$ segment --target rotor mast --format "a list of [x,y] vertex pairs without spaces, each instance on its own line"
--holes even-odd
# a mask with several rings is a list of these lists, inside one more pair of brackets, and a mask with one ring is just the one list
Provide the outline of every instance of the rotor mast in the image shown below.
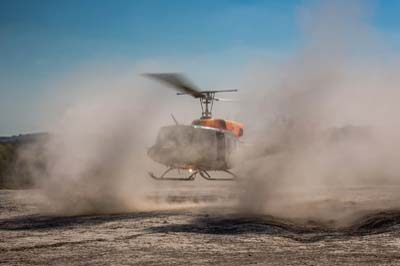
[[[237,92],[237,90],[235,89],[231,89],[229,90],[216,90],[202,91],[198,91],[202,94],[199,96],[195,96],[191,95],[195,98],[199,98],[200,105],[202,110],[202,114],[200,119],[208,119],[212,118],[212,112],[214,101],[232,101],[234,100],[227,99],[223,99],[215,97],[215,94],[218,93],[233,92]],[[184,93],[180,92],[176,94],[179,95],[187,95],[191,93]]]
[[200,103],[202,111],[202,114],[201,119],[208,119],[212,118],[212,111],[214,100],[215,92],[205,92],[203,97],[200,98]]
[[179,91],[176,95],[189,95],[195,98],[198,98],[201,106],[202,112],[201,119],[208,119],[212,118],[212,110],[214,101],[231,101],[233,100],[217,98],[215,96],[216,93],[234,92],[238,91],[236,89],[224,90],[208,90],[204,91],[200,90],[181,74],[177,73],[147,73],[146,76],[155,79],[172,87]]

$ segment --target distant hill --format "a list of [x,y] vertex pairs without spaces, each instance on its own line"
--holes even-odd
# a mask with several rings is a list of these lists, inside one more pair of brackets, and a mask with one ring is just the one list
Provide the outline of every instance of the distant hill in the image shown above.
[[0,136],[0,144],[9,143],[27,143],[31,142],[40,141],[47,139],[49,137],[49,133],[39,132],[41,133],[18,134],[20,135],[9,136],[3,137],[5,136]]

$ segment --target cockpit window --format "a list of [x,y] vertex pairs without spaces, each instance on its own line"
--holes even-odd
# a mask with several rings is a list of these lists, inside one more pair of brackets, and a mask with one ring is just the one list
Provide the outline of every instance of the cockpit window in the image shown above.
[[168,144],[171,145],[185,145],[190,143],[192,137],[192,133],[189,127],[177,126],[169,126],[171,127],[167,127],[161,128],[161,129],[158,135],[157,142],[157,144],[164,145]]
[[175,146],[194,145],[201,144],[199,145],[209,144],[213,144],[215,137],[215,132],[209,130],[198,128],[194,128],[190,126],[181,126],[170,126],[161,128],[157,138],[157,144],[164,146]]

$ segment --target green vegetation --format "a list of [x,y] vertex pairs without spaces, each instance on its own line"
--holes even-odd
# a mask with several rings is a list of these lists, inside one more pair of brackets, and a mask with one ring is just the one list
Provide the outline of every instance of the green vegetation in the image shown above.
[[12,168],[13,163],[15,160],[16,152],[16,148],[14,144],[8,143],[0,143],[0,187],[7,187],[7,183],[9,183],[8,177],[10,172]]
[[[35,134],[31,135],[24,135],[4,140],[0,143],[0,189],[11,189],[30,188],[35,185],[36,174],[45,169],[43,154],[43,137],[42,133],[38,139]],[[29,136],[29,138],[25,137]]]

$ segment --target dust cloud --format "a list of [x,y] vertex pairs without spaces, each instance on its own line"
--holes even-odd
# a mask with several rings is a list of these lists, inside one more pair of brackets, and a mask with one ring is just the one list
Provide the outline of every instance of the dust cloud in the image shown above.
[[[387,38],[370,26],[373,16],[365,2],[347,1],[312,5],[302,9],[299,23],[303,31],[304,48],[294,56],[275,66],[250,68],[243,89],[249,92],[243,96],[243,103],[254,102],[249,108],[242,106],[241,111],[248,112],[245,123],[251,130],[246,140],[251,144],[244,148],[239,156],[237,169],[247,182],[239,206],[242,211],[259,214],[268,214],[288,218],[329,222],[340,225],[353,220],[365,212],[400,207],[397,194],[387,195],[377,194],[378,187],[400,185],[400,146],[400,125],[397,117],[400,112],[400,107],[398,103],[400,78],[398,56],[387,44]],[[358,201],[359,193],[370,194],[369,200],[361,206]],[[372,192],[367,189],[361,193],[360,188],[375,187]]]
[[[258,64],[248,66],[238,88],[241,94],[241,104],[235,117],[246,125],[244,143],[237,156],[234,170],[242,179],[235,188],[240,190],[238,208],[243,213],[272,215],[290,219],[313,220],[343,224],[353,220],[365,212],[399,207],[397,194],[383,195],[376,188],[372,191],[359,188],[400,185],[400,124],[397,120],[400,77],[397,53],[388,46],[387,38],[370,26],[373,15],[363,2],[347,1],[312,5],[301,8],[299,25],[303,33],[301,41],[304,45],[295,55],[261,68]],[[181,110],[184,117],[197,118],[192,102],[180,108],[182,102],[163,101],[168,90],[154,90],[154,86],[137,77],[142,71],[129,71],[120,75],[104,75],[100,72],[83,79],[70,78],[66,90],[73,89],[78,97],[57,118],[57,122],[52,125],[52,137],[45,148],[46,168],[37,174],[43,196],[43,208],[65,214],[127,211],[148,208],[147,197],[154,187],[145,173],[156,165],[146,157],[146,150],[153,142],[159,127],[165,124],[171,111]],[[371,199],[361,204],[357,203],[359,194],[368,193]]]
[[[146,195],[153,188],[147,177],[147,171],[152,168],[146,155],[146,150],[153,142],[160,124],[160,111],[163,107],[159,92],[151,89],[134,70],[116,75],[107,71],[100,71],[94,75],[88,74],[86,78],[80,72],[81,78],[74,74],[69,78],[76,81],[68,84],[68,89],[73,89],[77,97],[63,110],[55,116],[55,121],[50,125],[51,131],[50,137],[43,149],[42,155],[45,161],[45,167],[35,173],[41,197],[40,206],[43,211],[67,215],[80,214],[101,213],[140,210],[151,208],[146,201]],[[52,85],[57,87],[57,82]]]

